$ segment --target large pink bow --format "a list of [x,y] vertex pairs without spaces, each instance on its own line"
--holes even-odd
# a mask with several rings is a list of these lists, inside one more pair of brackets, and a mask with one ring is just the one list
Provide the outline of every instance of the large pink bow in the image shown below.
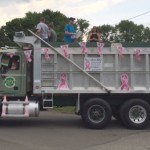
[[102,56],[102,49],[104,45],[103,43],[97,42],[98,52],[99,55]]
[[31,54],[32,50],[26,50],[28,51],[24,51],[24,52],[26,59],[27,62],[31,62],[32,61],[31,56]]
[[80,45],[82,50],[82,54],[86,54],[88,51],[86,47],[86,42],[80,42],[79,45]]
[[65,90],[69,89],[67,81],[67,74],[63,73],[60,75],[60,82],[58,86],[58,89],[61,90]]
[[50,60],[50,57],[48,52],[49,50],[50,49],[46,48],[44,50],[44,56],[46,60]]
[[141,59],[141,49],[135,49],[135,59],[138,61],[142,60]]
[[123,47],[122,46],[118,46],[120,47],[117,47],[118,53],[120,60],[123,56],[123,53],[122,55],[123,51]]
[[121,77],[121,82],[122,82],[121,86],[121,90],[127,89],[128,90],[129,90],[128,79],[128,75],[126,74],[122,74]]
[[68,45],[61,45],[61,50],[62,48],[64,57],[69,57],[68,49]]

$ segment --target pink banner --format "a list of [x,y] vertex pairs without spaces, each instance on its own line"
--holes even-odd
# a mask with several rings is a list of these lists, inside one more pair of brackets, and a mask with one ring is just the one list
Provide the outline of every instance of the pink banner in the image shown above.
[[69,45],[62,45],[60,46],[63,52],[64,57],[69,57],[68,46]]
[[134,52],[135,56],[136,61],[141,61],[141,49],[135,49],[135,54]]
[[98,52],[99,55],[102,56],[102,49],[104,45],[103,43],[97,42]]
[[50,57],[48,52],[49,50],[50,49],[46,48],[43,50],[44,54],[45,60],[50,60]]
[[123,89],[129,90],[128,79],[128,75],[126,74],[122,74],[121,77],[121,82],[122,82],[121,86],[121,90],[125,90]]
[[87,54],[88,52],[87,48],[86,47],[86,42],[80,42],[79,45],[80,45],[82,50],[82,54]]
[[31,56],[31,54],[32,50],[26,50],[28,51],[24,51],[24,52],[26,59],[27,62],[31,62],[32,61]]
[[60,82],[58,86],[58,89],[61,90],[68,90],[69,89],[68,84],[67,74],[66,73],[62,73],[61,75],[60,73],[60,81],[58,82]]

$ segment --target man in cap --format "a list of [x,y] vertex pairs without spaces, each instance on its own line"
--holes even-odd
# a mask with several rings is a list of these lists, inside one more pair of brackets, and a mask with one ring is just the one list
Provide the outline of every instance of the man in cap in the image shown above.
[[73,25],[74,23],[75,18],[71,17],[69,19],[69,24],[65,25],[64,32],[65,30],[64,40],[66,44],[69,44],[75,41],[75,30]]

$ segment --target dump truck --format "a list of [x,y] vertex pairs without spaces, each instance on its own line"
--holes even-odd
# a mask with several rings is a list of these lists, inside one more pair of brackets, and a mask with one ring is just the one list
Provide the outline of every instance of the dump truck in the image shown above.
[[51,44],[44,41],[30,30],[29,29],[30,36],[26,36],[23,32],[15,32],[14,41],[19,47],[2,47],[0,51],[0,97],[1,95],[0,104],[0,114],[2,118],[19,117],[35,117],[39,115],[39,111],[43,109],[53,108],[55,106],[75,106],[75,113],[80,115],[85,125],[90,128],[98,129],[106,127],[110,122],[113,116],[125,125],[126,127],[136,129],[144,129],[149,126],[150,122],[150,47],[146,46],[135,46],[131,44],[130,46],[123,45],[119,43],[113,43],[109,46],[105,45],[102,43],[87,43],[83,42],[77,43],[77,46],[73,46],[64,44],[53,43]]

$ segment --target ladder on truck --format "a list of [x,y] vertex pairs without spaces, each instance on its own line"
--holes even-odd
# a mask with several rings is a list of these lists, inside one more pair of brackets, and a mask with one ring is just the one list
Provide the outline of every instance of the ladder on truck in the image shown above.
[[50,47],[53,52],[54,50],[54,52],[62,57],[67,61],[73,65],[77,68],[83,73],[98,84],[106,93],[109,93],[110,91],[108,88],[95,78],[89,73],[83,69],[70,59],[66,57],[51,45],[47,42],[42,39],[37,35],[35,33],[28,29],[29,32],[34,36],[45,44],[49,47]]

